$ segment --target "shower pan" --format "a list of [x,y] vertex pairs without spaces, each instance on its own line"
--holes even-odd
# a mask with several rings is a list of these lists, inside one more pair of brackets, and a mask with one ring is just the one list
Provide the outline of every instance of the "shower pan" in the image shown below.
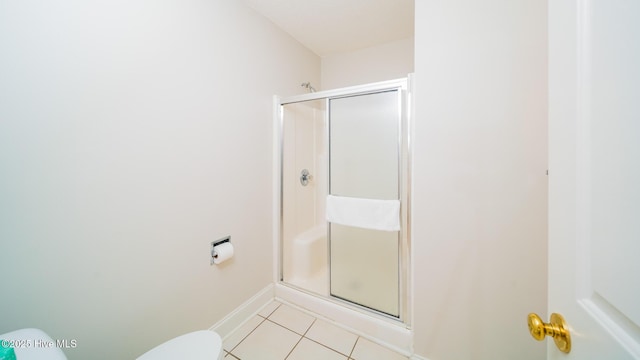
[[284,98],[275,98],[275,114],[278,137],[279,197],[279,218],[277,222],[278,268],[276,272],[278,283],[287,293],[300,293],[336,306],[407,327],[409,316],[409,258],[410,246],[409,229],[410,167],[408,78],[334,90],[322,91]]

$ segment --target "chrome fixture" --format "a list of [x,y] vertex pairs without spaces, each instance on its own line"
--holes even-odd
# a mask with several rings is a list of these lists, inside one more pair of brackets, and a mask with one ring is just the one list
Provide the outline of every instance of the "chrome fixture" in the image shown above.
[[316,90],[313,86],[312,87],[310,82],[306,82],[301,84],[301,87],[307,88],[308,89],[310,93],[316,92]]

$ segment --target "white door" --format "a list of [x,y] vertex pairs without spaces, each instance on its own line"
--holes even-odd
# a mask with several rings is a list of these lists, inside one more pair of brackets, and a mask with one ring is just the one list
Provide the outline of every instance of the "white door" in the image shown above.
[[640,0],[549,0],[549,9],[549,303],[548,312],[563,315],[569,327],[572,343],[569,355],[562,354],[548,339],[548,359],[640,359]]

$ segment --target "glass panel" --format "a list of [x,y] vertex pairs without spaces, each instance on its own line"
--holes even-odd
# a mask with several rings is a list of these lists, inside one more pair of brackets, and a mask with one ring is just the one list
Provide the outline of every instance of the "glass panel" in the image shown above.
[[[399,200],[399,131],[400,121],[399,92],[395,90],[386,92],[341,98],[330,100],[330,193],[334,195],[370,199]],[[330,231],[331,295],[399,317],[399,232],[370,230],[331,223]]]
[[[328,296],[327,224],[325,218],[325,206],[327,190],[327,163],[325,113],[325,99],[283,105],[282,162],[282,276],[284,281],[313,292]],[[309,173],[303,178],[303,170]]]
[[331,194],[335,195],[374,199],[398,199],[399,163],[398,145],[399,115],[398,90],[388,92],[334,99],[330,101]]
[[398,275],[399,266],[398,261],[398,233],[365,229],[335,224],[331,224],[331,295],[398,317],[399,315],[398,304],[399,300]]

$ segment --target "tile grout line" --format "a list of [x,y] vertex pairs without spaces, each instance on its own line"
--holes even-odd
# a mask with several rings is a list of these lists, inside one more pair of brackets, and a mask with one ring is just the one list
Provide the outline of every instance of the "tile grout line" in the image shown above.
[[[292,354],[295,349],[299,344],[305,337],[306,333],[308,332],[315,322],[316,322],[317,318],[314,318],[313,322],[311,324],[302,335],[298,341],[287,355],[284,360],[285,360]],[[289,330],[297,334],[296,332],[292,330],[287,328]]]
[[230,356],[234,359],[238,359],[238,360],[240,359],[231,353],[229,352],[228,351],[226,356],[225,354],[225,358],[228,358],[226,357]]
[[300,337],[295,344],[284,358],[283,360],[289,359],[297,347],[299,346],[303,339],[306,339],[341,356],[346,356],[345,360],[356,360],[351,356],[353,356],[358,343],[363,337],[355,334],[357,337],[348,355],[339,351],[328,345],[308,337],[307,336],[313,326],[318,322],[319,318],[314,316],[311,316],[313,320],[307,328],[301,334],[291,329],[287,326],[279,323],[270,318],[275,312],[285,304],[279,303],[268,315],[256,314],[255,315],[263,319],[229,351],[224,350],[228,354],[225,356],[230,356],[235,359],[240,359],[233,353],[238,347],[242,343],[261,326],[267,321],[272,324],[276,325],[297,335]]
[[231,349],[227,352],[237,358],[232,352],[234,350],[250,335],[268,319],[260,315],[256,315],[263,318],[261,322],[256,326],[246,335]]
[[[258,316],[264,319],[256,326],[245,336],[231,349],[226,352],[229,354],[233,356],[238,359],[240,359],[231,352],[234,350],[250,335],[261,325],[267,320],[269,316],[275,312],[282,304],[283,303],[279,303],[266,317],[261,315],[258,313],[255,314],[255,316]],[[264,309],[267,306],[263,306]]]
[[314,317],[314,319],[310,325],[306,330],[302,336],[305,337],[306,337],[306,335],[313,326],[317,320],[318,319]]
[[[301,339],[306,339],[317,344],[338,354],[343,356],[347,356],[345,360],[349,360],[350,359],[350,355],[351,354],[347,355],[327,345],[306,336],[315,323],[317,322],[318,318],[314,318],[314,320],[305,332],[302,337],[296,345],[296,346],[303,340]],[[353,352],[353,348],[355,348],[355,343],[358,343],[356,338],[356,342],[354,342],[354,346],[351,351],[352,352]],[[295,350],[295,345],[294,348]]]
[[289,331],[299,336],[304,336],[299,333],[285,326],[274,321],[270,319],[265,319],[265,320],[270,322],[271,323]]
[[332,351],[340,355],[345,356],[348,358],[349,358],[349,356],[327,345],[313,339],[309,338],[305,336],[304,338],[319,345]]
[[358,336],[354,344],[348,357],[349,360],[353,359],[352,358],[353,353],[357,344],[361,337],[359,336]]
[[[310,341],[314,342],[317,344],[322,346],[339,354],[347,356],[347,360],[349,360],[350,355],[345,355],[345,354],[327,345],[315,340],[308,337],[306,335],[310,330],[318,319],[319,318],[314,318],[314,319],[313,323],[309,327],[303,336],[303,338],[305,338]],[[353,347],[351,351],[352,353],[353,349]],[[356,338],[356,342],[357,344],[357,340]],[[355,348],[355,344],[354,342],[354,346]]]

